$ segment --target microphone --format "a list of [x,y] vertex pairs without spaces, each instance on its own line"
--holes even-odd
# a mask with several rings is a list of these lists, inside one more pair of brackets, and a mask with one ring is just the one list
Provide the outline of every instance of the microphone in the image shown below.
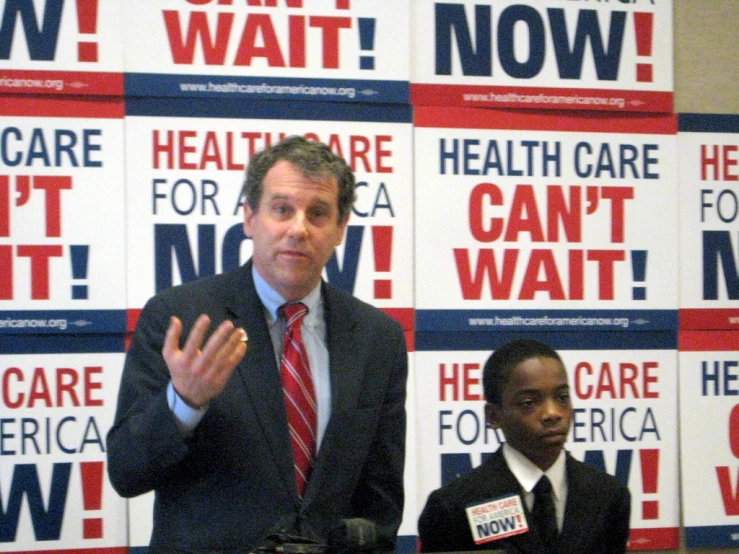
[[355,518],[351,519],[344,519],[335,527],[329,532],[328,543],[329,549],[333,552],[371,552],[377,550],[377,532],[375,523],[364,518]]
[[263,540],[261,545],[251,554],[325,554],[327,551],[327,545],[311,538],[294,534],[289,526],[275,527],[271,531]]

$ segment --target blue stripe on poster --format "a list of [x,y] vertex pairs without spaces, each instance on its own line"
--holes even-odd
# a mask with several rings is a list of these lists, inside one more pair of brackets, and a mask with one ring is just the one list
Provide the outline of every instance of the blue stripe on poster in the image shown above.
[[722,526],[686,526],[685,533],[686,546],[689,548],[714,547],[735,547],[739,546],[739,525],[724,525]]
[[308,102],[302,101],[284,102],[264,100],[222,99],[215,103],[212,99],[196,98],[127,98],[125,108],[127,116],[229,118],[341,121],[412,123],[412,106],[406,105],[354,104],[330,102]]
[[127,329],[127,314],[125,309],[119,310],[54,310],[0,311],[0,335],[10,335],[23,334],[36,335],[40,334],[57,335],[105,333],[124,333]]
[[705,114],[685,113],[678,115],[678,128],[679,132],[702,132],[725,133],[739,133],[739,115],[731,114]]
[[529,332],[489,330],[473,332],[417,332],[415,338],[415,351],[476,351],[481,350],[490,351],[514,339],[531,338],[545,342],[557,350],[677,350],[677,331],[636,332],[628,333],[608,331],[583,332],[579,331],[527,331]]
[[112,334],[86,335],[69,335],[61,339],[57,336],[49,335],[12,335],[2,336],[0,354],[51,354],[62,353],[66,354],[73,353],[125,353],[125,334]]
[[410,83],[406,81],[339,79],[255,77],[232,75],[125,73],[124,78],[125,96],[140,96],[216,98],[222,100],[229,98],[242,100],[321,101],[370,103],[387,103],[410,104]]
[[514,331],[539,332],[544,331],[672,331],[678,329],[678,310],[456,310],[416,310],[416,331],[485,331],[489,332]]

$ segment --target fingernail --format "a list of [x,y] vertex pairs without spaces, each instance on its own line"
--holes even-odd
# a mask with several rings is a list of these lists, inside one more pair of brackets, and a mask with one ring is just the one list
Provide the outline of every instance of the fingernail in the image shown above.
[[240,341],[241,339],[241,342],[247,342],[248,340],[248,336],[246,331],[242,328],[240,329],[242,334]]

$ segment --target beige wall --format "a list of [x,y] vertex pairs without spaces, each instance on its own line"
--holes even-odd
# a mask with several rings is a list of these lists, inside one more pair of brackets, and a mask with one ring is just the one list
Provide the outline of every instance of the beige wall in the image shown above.
[[675,112],[680,113],[698,113],[739,114],[739,29],[739,0],[673,0],[674,28],[674,46]]
[[[739,0],[673,0],[674,28],[675,113],[739,114],[739,29]],[[731,552],[739,552],[738,548],[706,549],[689,550],[684,545],[684,540],[681,535],[682,547],[678,550],[660,551],[664,553],[727,554]]]

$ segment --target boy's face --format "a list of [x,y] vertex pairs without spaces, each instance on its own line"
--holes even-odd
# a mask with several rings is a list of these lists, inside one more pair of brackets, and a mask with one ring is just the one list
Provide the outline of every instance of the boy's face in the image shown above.
[[486,418],[494,428],[502,430],[508,443],[545,471],[554,463],[565,443],[570,426],[572,415],[572,408],[566,371],[556,359],[545,357],[540,357],[528,359],[518,364],[514,369],[505,387],[499,404],[486,403]]

